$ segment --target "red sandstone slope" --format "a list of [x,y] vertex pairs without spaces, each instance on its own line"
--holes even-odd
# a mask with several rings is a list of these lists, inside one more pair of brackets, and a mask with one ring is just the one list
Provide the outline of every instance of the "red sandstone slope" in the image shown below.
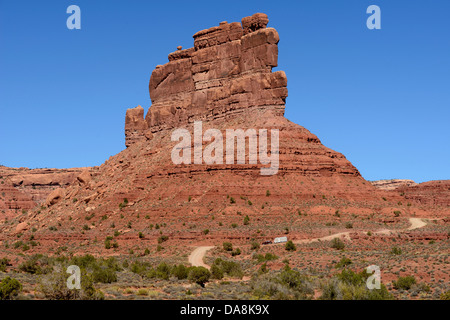
[[[17,168],[11,168],[0,166],[0,208],[1,212],[0,217],[11,217],[23,210],[28,210],[43,203],[47,197],[54,189],[68,186],[75,181],[77,176],[82,172],[83,168],[59,169],[39,169]],[[88,170],[92,170],[90,167]]]
[[[268,20],[262,13],[243,19],[242,23],[223,24],[194,34],[194,48],[174,52],[169,55],[169,63],[157,67],[152,74],[149,87],[152,104],[144,119],[144,111],[141,107],[127,110],[125,128],[127,149],[107,161],[95,171],[85,172],[67,188],[57,191],[47,199],[48,208],[37,210],[21,216],[12,224],[1,226],[3,233],[14,234],[36,228],[36,238],[43,242],[61,238],[77,241],[110,235],[115,230],[120,230],[122,240],[135,240],[139,231],[155,239],[160,233],[150,228],[150,224],[164,224],[173,239],[204,239],[204,230],[210,230],[208,237],[219,239],[234,237],[248,237],[252,229],[222,230],[214,220],[219,216],[228,224],[243,215],[248,215],[255,222],[251,228],[264,228],[268,234],[280,235],[281,227],[293,223],[292,213],[303,212],[312,213],[325,211],[330,214],[343,209],[365,215],[374,213],[392,214],[392,204],[405,199],[398,194],[380,191],[363,179],[358,171],[343,155],[324,146],[317,137],[306,129],[284,118],[287,80],[283,71],[272,72],[272,67],[277,66],[277,57],[279,36],[275,29],[266,28]],[[193,135],[193,121],[203,121],[203,131],[214,128],[223,132],[227,129],[279,129],[279,169],[277,175],[261,176],[261,164],[249,164],[247,153],[246,164],[191,164],[175,165],[171,159],[171,153],[176,143],[171,141],[171,134],[175,128],[186,128]],[[407,214],[416,214],[415,206],[405,209]],[[203,150],[209,143],[203,142]]]

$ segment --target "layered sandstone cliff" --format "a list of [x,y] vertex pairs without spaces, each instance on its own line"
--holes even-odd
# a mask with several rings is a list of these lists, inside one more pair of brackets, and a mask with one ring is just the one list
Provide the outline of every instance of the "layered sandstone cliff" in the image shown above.
[[47,198],[52,191],[59,188],[64,188],[74,183],[79,175],[85,170],[93,170],[93,168],[50,169],[9,168],[9,167],[0,166],[0,209],[1,215],[11,216],[14,213],[23,210],[28,210],[44,203]]
[[242,24],[237,22],[231,23],[223,22],[218,26],[197,32],[194,36],[194,47],[169,54],[167,64],[157,66],[150,78],[149,88],[152,104],[145,117],[143,107],[127,110],[125,126],[126,144],[127,148],[136,141],[149,139],[153,133],[166,129],[170,129],[197,120],[225,119],[238,113],[249,112],[256,109],[273,110],[275,115],[284,115],[285,100],[287,96],[287,78],[283,71],[272,72],[272,68],[277,66],[279,34],[272,28],[266,28],[268,21],[267,15],[259,13],[243,19]]
[[418,185],[413,180],[403,179],[387,179],[383,180],[371,181],[372,185],[381,190],[394,190],[400,187],[404,186],[408,187]]

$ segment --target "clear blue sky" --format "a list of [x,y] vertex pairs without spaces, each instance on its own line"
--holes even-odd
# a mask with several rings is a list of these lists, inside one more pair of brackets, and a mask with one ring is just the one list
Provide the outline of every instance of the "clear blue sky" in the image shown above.
[[[124,149],[124,121],[126,109],[140,105],[147,109],[150,105],[148,82],[155,65],[167,63],[167,55],[181,45],[185,48],[194,46],[192,36],[195,32],[218,24],[224,20],[233,22],[258,11],[269,15],[269,26],[276,28],[280,34],[278,70],[284,70],[288,78],[287,118],[305,127],[318,136],[325,145],[344,154],[368,180],[387,178],[410,178],[419,182],[437,179],[450,179],[450,0],[393,1],[389,0],[293,1],[150,1],[99,0],[17,1],[0,0],[0,164],[13,167],[51,167],[60,168],[99,165],[111,156]],[[366,9],[371,3],[381,7],[381,30],[369,30],[366,26]],[[72,4],[80,6],[82,14],[81,30],[66,29],[67,7]]]

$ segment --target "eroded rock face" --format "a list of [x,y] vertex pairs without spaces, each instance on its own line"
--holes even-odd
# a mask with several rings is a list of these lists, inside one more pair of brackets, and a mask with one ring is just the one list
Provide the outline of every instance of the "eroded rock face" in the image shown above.
[[409,186],[414,186],[418,184],[413,181],[414,180],[402,179],[385,179],[387,180],[383,180],[371,181],[372,185],[381,190],[394,190],[400,187],[404,186],[408,187]]
[[51,192],[57,188],[64,188],[76,181],[78,176],[84,177],[81,179],[88,179],[89,172],[93,170],[92,168],[52,169],[39,169],[17,168],[11,168],[0,166],[0,217],[5,216],[13,216],[14,214],[23,210],[27,211],[38,205],[44,204],[47,197]]
[[156,67],[151,76],[149,88],[152,105],[149,109],[144,122],[144,110],[141,106],[127,111],[125,128],[126,146],[128,147],[134,142],[148,139],[148,130],[153,133],[166,129],[170,129],[190,122],[194,119],[206,121],[234,116],[238,113],[249,112],[256,109],[273,110],[275,115],[284,115],[285,101],[287,94],[287,78],[283,71],[272,72],[272,68],[277,66],[279,35],[275,29],[266,27],[268,20],[267,15],[259,13],[242,19],[242,24],[237,22],[231,23],[223,22],[218,26],[197,32],[194,36],[194,47],[169,54],[169,63]]
[[450,208],[450,180],[437,180],[435,181],[430,181],[410,186],[406,186],[406,185],[399,187],[396,191],[404,195],[405,199],[416,201],[421,204],[427,205],[431,205],[440,206],[446,208]]

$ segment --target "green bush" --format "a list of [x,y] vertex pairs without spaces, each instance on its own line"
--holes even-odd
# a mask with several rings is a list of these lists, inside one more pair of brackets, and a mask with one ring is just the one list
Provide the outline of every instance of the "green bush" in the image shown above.
[[160,236],[158,239],[158,243],[160,244],[168,240],[169,239],[168,236],[164,235]]
[[223,242],[223,249],[226,251],[232,251],[233,249],[232,243],[228,242]]
[[117,276],[115,270],[108,268],[97,268],[93,271],[92,276],[92,278],[93,282],[98,283],[108,283],[117,282]]
[[267,261],[270,261],[278,259],[279,257],[269,252],[264,255],[260,254],[256,254],[256,252],[252,257],[252,258],[257,260],[258,264],[259,263]]
[[337,268],[342,268],[347,266],[351,264],[352,264],[352,263],[351,259],[344,257],[334,266]]
[[189,272],[188,279],[192,282],[196,283],[203,287],[204,287],[206,282],[208,282],[211,276],[211,274],[209,270],[203,267],[192,267]]
[[66,270],[66,266],[59,265],[54,272],[41,279],[40,290],[44,295],[46,299],[53,300],[104,300],[104,295],[101,291],[96,289],[93,284],[92,274],[87,273],[84,269],[82,269],[81,276],[81,290],[75,289],[68,289],[67,284],[68,275],[65,270]]
[[187,279],[189,270],[189,268],[181,264],[177,266],[174,266],[172,269],[172,275],[174,275],[179,280]]
[[7,267],[9,264],[9,260],[6,258],[2,258],[4,259],[0,259],[0,272],[6,272]]
[[156,269],[156,276],[161,279],[168,280],[170,276],[171,272],[170,267],[164,262],[163,262],[159,264]]
[[251,283],[252,294],[259,299],[274,299],[278,300],[307,299],[311,299],[314,293],[311,283],[307,277],[294,270],[286,269],[284,271],[275,273],[267,273],[267,270],[262,270],[258,277],[254,278]]
[[364,270],[359,273],[347,269],[343,269],[341,273],[337,274],[331,279],[322,285],[322,295],[319,299],[326,300],[391,300],[393,297],[382,283],[380,289],[368,289],[366,284],[367,278],[371,275]]
[[213,264],[211,268],[211,277],[214,279],[220,280],[223,279],[224,275],[224,273],[220,266],[216,264]]
[[13,278],[7,277],[0,281],[0,300],[10,300],[17,296],[22,289],[22,286],[19,281]]
[[244,220],[243,224],[246,225],[248,225],[250,220],[250,219],[247,214],[244,219]]
[[397,247],[393,247],[390,253],[396,255],[400,255],[402,254],[402,250],[401,249]]
[[240,264],[236,262],[227,260],[223,260],[219,258],[215,260],[213,265],[217,266],[221,269],[223,273],[229,275],[227,276],[238,278],[242,278],[244,274],[242,270],[242,268]]
[[339,238],[334,238],[331,242],[331,247],[338,250],[343,250],[345,247],[345,243]]
[[39,254],[31,256],[28,260],[27,260],[20,265],[19,266],[19,270],[26,273],[33,274],[45,274],[51,271],[52,267],[52,263],[49,258]]
[[450,300],[450,290],[449,290],[445,292],[440,295],[440,300]]
[[251,243],[251,250],[256,250],[260,249],[260,244],[258,242],[254,241]]
[[416,280],[414,276],[406,276],[404,277],[399,277],[396,282],[395,280],[393,283],[394,288],[398,290],[399,289],[409,290],[412,286],[412,285],[416,284]]
[[294,243],[290,240],[287,243],[286,241],[285,248],[288,251],[296,251],[297,248],[296,247]]
[[235,249],[237,250],[232,251],[231,255],[234,256],[240,255],[241,253],[241,252],[240,248]]

